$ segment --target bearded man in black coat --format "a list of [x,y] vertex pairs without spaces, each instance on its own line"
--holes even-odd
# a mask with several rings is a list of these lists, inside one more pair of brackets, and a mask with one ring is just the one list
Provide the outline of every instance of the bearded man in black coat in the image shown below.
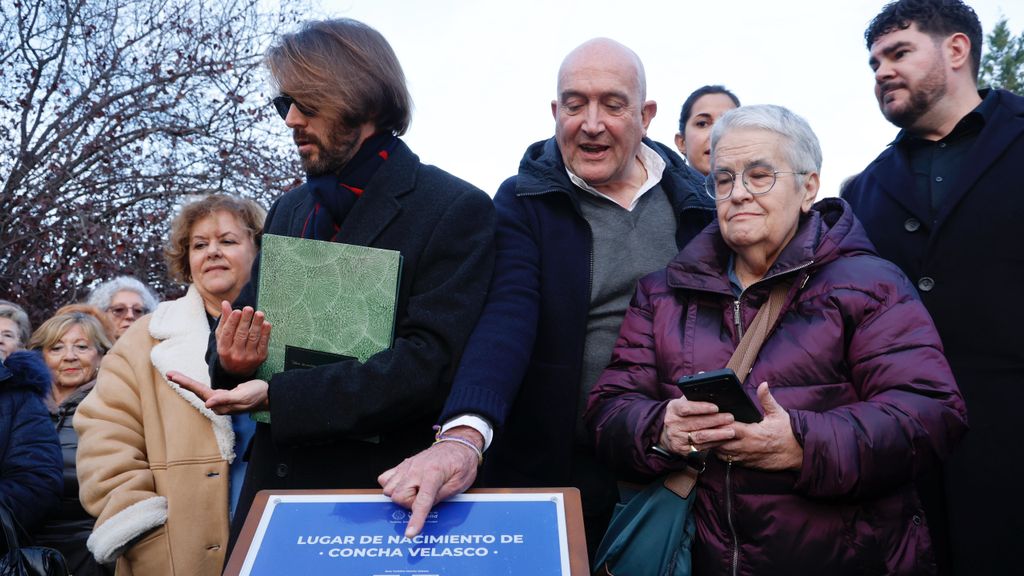
[[[374,488],[379,473],[399,463],[406,456],[430,444],[432,427],[446,398],[461,352],[483,305],[493,266],[493,207],[488,195],[440,169],[422,164],[400,138],[410,123],[411,103],[401,66],[388,43],[377,31],[355,20],[342,19],[308,23],[297,33],[285,35],[266,57],[271,76],[279,93],[273,104],[291,131],[308,178],[304,185],[281,196],[268,214],[263,232],[400,251],[402,260],[393,345],[362,362],[351,358],[318,367],[281,372],[268,381],[249,379],[267,355],[267,342],[273,335],[261,312],[254,311],[258,260],[249,283],[232,307],[225,303],[210,355],[213,391],[174,373],[172,379],[200,396],[217,413],[238,413],[256,409],[270,410],[271,422],[257,424],[238,510],[247,510],[258,489]],[[245,513],[235,515],[232,533],[234,537],[244,520]]]

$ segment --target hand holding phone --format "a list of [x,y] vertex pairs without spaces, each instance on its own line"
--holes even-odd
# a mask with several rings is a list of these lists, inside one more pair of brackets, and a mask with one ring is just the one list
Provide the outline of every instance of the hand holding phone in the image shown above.
[[686,399],[692,401],[710,402],[718,406],[720,412],[730,412],[738,422],[749,423],[760,422],[763,418],[761,412],[754,404],[746,393],[734,372],[728,368],[712,371],[681,377],[677,383]]

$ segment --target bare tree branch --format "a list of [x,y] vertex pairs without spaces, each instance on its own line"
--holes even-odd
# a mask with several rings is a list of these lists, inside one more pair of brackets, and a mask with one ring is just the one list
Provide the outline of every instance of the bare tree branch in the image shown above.
[[299,171],[284,128],[268,106],[261,59],[272,38],[304,11],[298,0],[283,0],[278,11],[268,13],[260,0],[0,0],[0,47],[0,297],[23,303],[37,323],[62,304],[82,298],[96,282],[124,273],[136,275],[168,297],[182,290],[167,279],[161,249],[171,216],[183,199],[196,194],[220,192],[250,196],[266,204],[295,183]]

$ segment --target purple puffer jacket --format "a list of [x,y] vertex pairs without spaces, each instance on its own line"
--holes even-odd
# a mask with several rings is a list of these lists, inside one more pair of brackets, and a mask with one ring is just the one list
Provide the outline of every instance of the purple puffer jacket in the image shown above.
[[[781,315],[744,385],[756,405],[756,384],[767,380],[776,399],[789,413],[794,434],[805,451],[800,472],[767,472],[731,465],[711,456],[699,481],[696,506],[697,536],[693,549],[694,574],[927,574],[936,571],[928,531],[912,481],[926,469],[941,463],[967,429],[965,407],[930,317],[899,268],[877,257],[861,226],[843,200],[827,199],[817,203],[763,280],[746,288],[738,302],[743,327],[748,326],[775,282],[787,277],[795,280]],[[586,416],[601,456],[625,474],[655,475],[683,465],[646,454],[660,436],[666,403],[681,394],[675,383],[681,376],[725,367],[740,338],[734,319],[736,299],[726,276],[730,253],[714,222],[690,243],[667,268],[642,279],[624,321],[611,363],[593,390]]]

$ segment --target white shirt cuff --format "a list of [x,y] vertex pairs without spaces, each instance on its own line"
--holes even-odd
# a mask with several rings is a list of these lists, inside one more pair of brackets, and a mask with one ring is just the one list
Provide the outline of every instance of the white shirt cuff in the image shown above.
[[472,428],[479,432],[483,437],[484,441],[483,451],[486,451],[492,442],[493,434],[493,428],[487,420],[477,415],[471,414],[462,414],[442,424],[441,433],[445,433],[452,428],[459,426],[467,426]]

